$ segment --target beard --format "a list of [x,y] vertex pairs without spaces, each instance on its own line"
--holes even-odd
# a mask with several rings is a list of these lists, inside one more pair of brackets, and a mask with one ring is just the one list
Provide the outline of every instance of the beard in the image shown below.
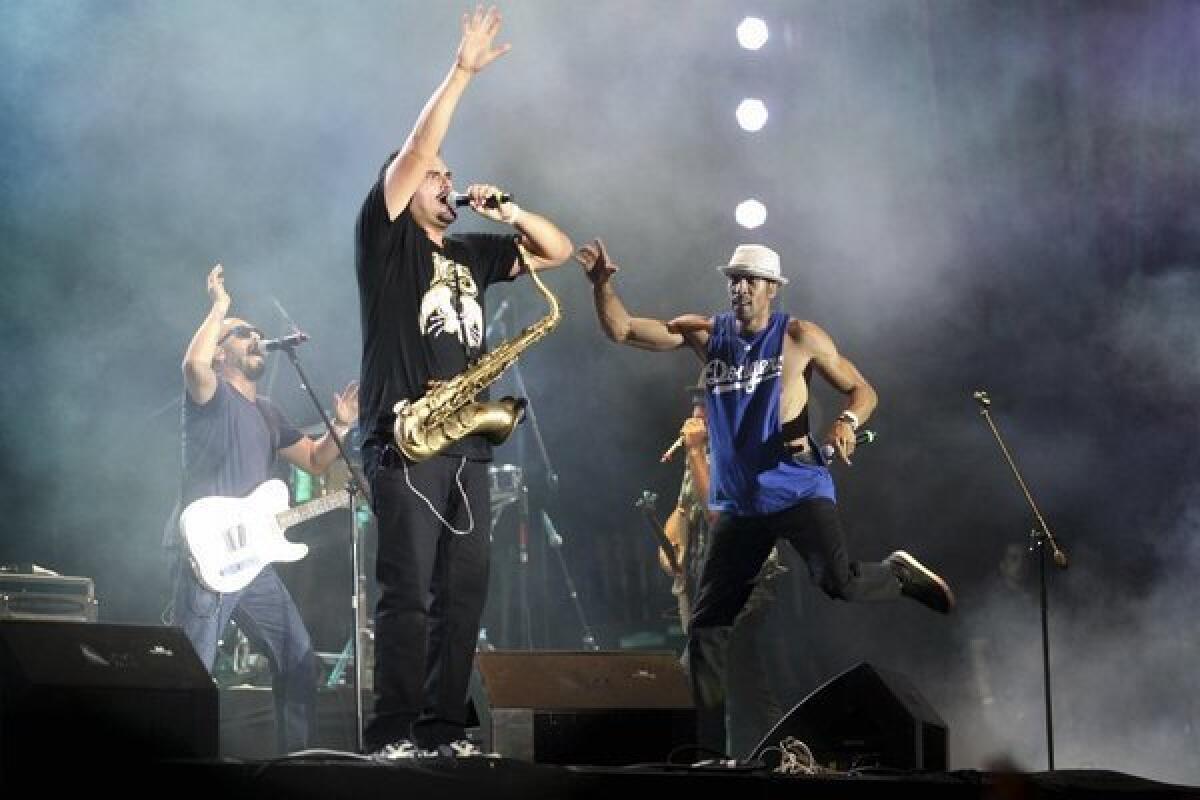
[[240,367],[244,375],[251,381],[256,381],[265,373],[265,357],[248,355],[243,357]]
[[444,227],[448,227],[456,221],[457,217],[457,213],[453,208],[446,204],[441,204],[435,213],[435,217],[440,224]]

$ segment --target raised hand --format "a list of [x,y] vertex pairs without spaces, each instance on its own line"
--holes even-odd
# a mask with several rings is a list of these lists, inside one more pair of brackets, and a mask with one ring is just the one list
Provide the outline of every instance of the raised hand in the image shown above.
[[708,440],[708,433],[705,421],[698,417],[688,417],[684,422],[681,428],[680,435],[686,447],[690,450],[701,449],[706,447]]
[[593,283],[597,285],[607,282],[619,268],[610,258],[602,240],[597,238],[577,249],[574,257],[582,266],[586,275]]
[[478,5],[473,13],[464,13],[462,17],[462,36],[456,57],[456,66],[476,74],[497,58],[511,50],[511,44],[493,46],[493,41],[500,28],[501,18],[499,11],[494,7],[490,7],[486,12]]
[[207,292],[211,302],[215,306],[219,305],[226,311],[229,307],[231,300],[224,286],[223,266],[218,263],[211,270],[207,277]]
[[344,425],[353,425],[359,414],[359,384],[356,380],[350,382],[341,393],[335,393],[334,404],[336,421]]

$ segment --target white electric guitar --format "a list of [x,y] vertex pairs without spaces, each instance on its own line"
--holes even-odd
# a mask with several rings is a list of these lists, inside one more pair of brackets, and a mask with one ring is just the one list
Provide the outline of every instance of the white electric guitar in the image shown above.
[[289,541],[283,534],[287,528],[349,504],[349,494],[345,489],[289,509],[289,493],[287,485],[282,480],[274,479],[264,482],[245,498],[205,497],[190,503],[180,516],[180,529],[196,578],[208,589],[222,594],[237,591],[249,584],[267,564],[274,562],[293,562],[304,558],[308,551],[308,545]]

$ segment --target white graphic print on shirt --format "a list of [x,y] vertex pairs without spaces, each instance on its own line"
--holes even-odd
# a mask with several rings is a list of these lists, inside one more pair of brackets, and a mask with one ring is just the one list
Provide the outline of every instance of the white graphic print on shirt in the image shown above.
[[[468,268],[435,252],[433,256],[434,275],[429,288],[422,298],[419,315],[420,332],[424,335],[437,336],[443,333],[454,335],[469,348],[477,348],[481,345],[483,333],[483,312],[477,300],[478,289]],[[456,276],[458,289],[461,293],[462,311],[462,322],[466,330],[461,330],[454,303]]]
[[753,393],[759,384],[782,374],[782,355],[771,358],[760,359],[740,366],[732,366],[717,358],[710,360],[705,367],[704,377],[705,385],[716,394],[742,389],[748,394]]

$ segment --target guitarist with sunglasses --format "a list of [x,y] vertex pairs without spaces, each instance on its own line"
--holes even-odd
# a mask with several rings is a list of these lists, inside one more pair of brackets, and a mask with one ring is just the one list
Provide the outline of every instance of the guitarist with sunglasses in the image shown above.
[[[263,331],[243,320],[227,315],[232,301],[225,287],[223,266],[215,265],[206,279],[211,308],[190,341],[182,363],[186,391],[183,403],[183,471],[182,504],[185,518],[194,503],[203,498],[246,498],[271,478],[277,455],[316,476],[326,471],[339,455],[336,443],[328,433],[317,441],[302,434],[270,399],[257,393],[257,382],[265,369],[265,353],[259,348]],[[188,564],[180,536],[171,541],[176,579],[172,623],[183,628],[208,670],[213,670],[220,635],[232,617],[249,638],[268,655],[273,674],[278,750],[286,753],[307,748],[315,718],[318,665],[308,631],[290,594],[269,562],[244,587],[228,592],[213,591]],[[358,383],[352,382],[334,398],[335,432],[343,437],[358,414]]]

